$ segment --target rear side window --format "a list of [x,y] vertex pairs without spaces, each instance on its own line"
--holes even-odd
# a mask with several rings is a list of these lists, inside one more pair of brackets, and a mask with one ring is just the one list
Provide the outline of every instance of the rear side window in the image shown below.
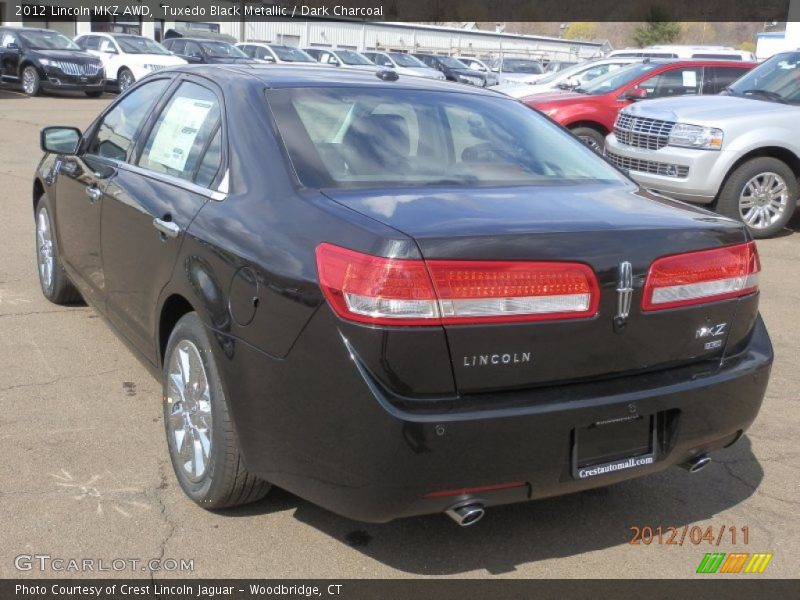
[[748,72],[748,68],[722,67],[706,67],[703,90],[703,94],[715,94],[719,93],[743,75]]
[[134,137],[152,110],[156,102],[170,82],[166,79],[161,79],[144,84],[124,96],[120,102],[104,116],[87,151],[88,154],[125,162],[128,153],[133,144]]
[[290,159],[301,182],[308,187],[340,187],[446,185],[497,185],[562,184],[572,182],[620,182],[623,178],[591,150],[530,109],[513,100],[499,97],[436,91],[332,88],[269,89],[267,96]]
[[169,175],[194,182],[201,178],[204,186],[210,184],[218,170],[221,159],[220,143],[216,137],[220,127],[220,108],[217,96],[209,89],[191,82],[184,82],[179,87],[159,116],[157,121],[150,133],[139,161],[140,166],[152,171]]

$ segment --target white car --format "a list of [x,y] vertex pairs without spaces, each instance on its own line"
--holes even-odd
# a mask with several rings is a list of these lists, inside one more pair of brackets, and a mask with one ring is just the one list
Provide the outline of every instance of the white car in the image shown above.
[[491,65],[491,70],[497,74],[498,80],[500,85],[518,83],[532,83],[537,80],[545,77],[544,68],[541,62],[537,60],[526,58],[500,57],[502,58],[495,59]]
[[398,52],[387,52],[369,51],[362,54],[379,66],[394,70],[399,74],[425,77],[442,80],[446,79],[443,73],[426,65],[414,56]]
[[160,44],[149,38],[137,35],[110,33],[92,33],[78,36],[74,40],[81,49],[97,57],[102,61],[108,83],[117,86],[120,92],[124,92],[137,81],[152,72],[170,66],[186,64],[185,60],[174,55]]
[[305,52],[309,54],[322,64],[350,69],[373,71],[383,70],[378,66],[360,53],[352,50],[344,49],[310,48],[306,48]]
[[309,64],[318,65],[317,60],[301,49],[291,46],[258,42],[243,42],[234,45],[251,58],[266,62],[280,64],[295,64],[306,66]]
[[549,75],[531,84],[517,83],[498,86],[494,90],[518,99],[538,94],[551,92],[562,89],[569,90],[580,86],[600,76],[637,62],[642,62],[644,58],[612,58],[580,63]]
[[492,71],[490,67],[484,62],[478,58],[465,56],[453,56],[455,58],[463,63],[471,69],[479,71],[486,75],[486,87],[499,85],[499,79],[496,73]]

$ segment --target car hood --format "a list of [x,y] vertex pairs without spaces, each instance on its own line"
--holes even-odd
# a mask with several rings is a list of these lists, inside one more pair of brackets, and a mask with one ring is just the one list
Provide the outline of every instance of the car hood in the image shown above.
[[31,51],[37,56],[54,60],[62,60],[81,63],[98,63],[98,58],[82,51],[58,50],[40,50],[36,49]]
[[527,82],[534,81],[545,76],[544,74],[524,73],[507,73],[503,72],[498,74],[500,78],[504,80],[511,81]]
[[789,105],[750,97],[746,98],[729,95],[711,95],[709,96],[687,96],[652,100],[633,104],[625,109],[627,113],[639,116],[644,116],[669,121],[675,121],[700,124],[717,124],[725,120],[753,117],[755,113],[763,114],[770,113],[789,113],[793,115],[798,114],[796,106]]
[[481,72],[476,70],[470,69],[452,68],[448,70],[454,74],[466,76],[471,77],[476,77],[484,80],[486,76]]
[[537,107],[540,105],[554,105],[569,104],[577,102],[591,102],[603,97],[569,91],[555,90],[548,90],[547,93],[535,94],[533,101]]

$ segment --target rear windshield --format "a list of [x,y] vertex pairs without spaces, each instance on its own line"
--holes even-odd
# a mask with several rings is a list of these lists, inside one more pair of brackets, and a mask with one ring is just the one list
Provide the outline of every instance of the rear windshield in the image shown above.
[[288,62],[317,62],[316,60],[301,49],[293,47],[280,45],[273,45],[269,47],[273,50],[280,60]]
[[504,59],[502,67],[502,72],[515,73],[539,74],[543,73],[542,65],[537,61],[521,59]]
[[301,184],[314,188],[336,187],[341,188],[432,185],[519,185],[582,182],[620,182],[625,179],[591,150],[534,111],[513,100],[499,97],[436,91],[339,88],[296,88],[268,90],[267,96],[290,159]]

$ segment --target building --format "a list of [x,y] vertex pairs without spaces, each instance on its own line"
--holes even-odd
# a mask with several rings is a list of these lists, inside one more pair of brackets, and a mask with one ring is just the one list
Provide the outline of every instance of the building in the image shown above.
[[[388,50],[404,52],[427,52],[485,57],[503,55],[564,60],[600,57],[611,49],[607,42],[566,40],[554,37],[525,35],[477,29],[474,24],[441,26],[394,22],[320,19],[310,20],[289,19],[266,21],[176,21],[131,15],[105,16],[68,14],[77,11],[81,4],[76,0],[36,0],[36,4],[22,4],[23,15],[16,15],[16,1],[0,0],[0,23],[7,25],[45,27],[58,30],[70,37],[94,31],[116,31],[142,34],[160,41],[167,30],[201,29],[229,35],[239,41],[262,41],[304,47],[334,47],[358,50]],[[64,9],[65,14],[56,18],[41,18],[34,8],[43,4],[58,6]],[[156,0],[141,0],[137,5],[149,7],[152,15],[159,14],[162,2]]]

